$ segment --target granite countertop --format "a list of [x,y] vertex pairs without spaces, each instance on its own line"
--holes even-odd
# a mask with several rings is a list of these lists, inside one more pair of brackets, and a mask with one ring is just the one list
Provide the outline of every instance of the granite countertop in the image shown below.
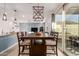
[[15,33],[3,33],[5,34],[0,34],[0,37],[4,36],[15,35]]
[[0,34],[0,37],[9,35],[11,34]]

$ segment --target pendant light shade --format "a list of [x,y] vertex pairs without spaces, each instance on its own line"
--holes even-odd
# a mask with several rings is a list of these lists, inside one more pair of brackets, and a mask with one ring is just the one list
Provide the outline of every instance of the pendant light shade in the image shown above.
[[6,21],[7,21],[7,16],[4,12],[3,14],[3,20]]
[[4,21],[8,21],[7,20],[6,10],[5,12],[6,8],[5,6],[6,6],[4,2],[4,9],[3,16],[2,20]]
[[44,6],[39,6],[39,3],[37,6],[33,6],[33,19],[36,21],[41,21],[39,20],[43,21],[44,17]]

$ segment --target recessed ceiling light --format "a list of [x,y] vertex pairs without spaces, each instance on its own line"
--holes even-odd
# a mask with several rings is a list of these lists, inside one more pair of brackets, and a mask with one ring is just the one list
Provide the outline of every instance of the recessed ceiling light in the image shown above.
[[25,17],[23,14],[22,17]]
[[7,12],[4,13],[7,15]]

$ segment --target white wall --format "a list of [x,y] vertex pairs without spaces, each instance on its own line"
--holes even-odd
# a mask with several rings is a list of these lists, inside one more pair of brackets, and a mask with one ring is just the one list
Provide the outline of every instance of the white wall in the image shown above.
[[44,23],[20,23],[20,31],[24,31],[31,32],[31,28],[35,27],[39,29],[37,30],[40,31],[40,27],[44,27]]
[[[13,22],[11,21],[0,21],[0,33],[1,35],[2,31],[5,33],[15,31],[19,31],[19,28],[16,28]],[[52,27],[51,21],[51,17],[49,17],[45,19],[45,30],[46,32],[50,32],[51,30],[51,25]],[[34,20],[32,18],[29,22],[30,22]],[[18,24],[20,22],[19,20]],[[28,22],[27,20],[26,22]],[[22,21],[23,21],[23,20],[22,19]],[[24,20],[24,22],[25,22],[25,21]],[[32,25],[33,25],[33,24],[32,23]],[[36,25],[35,24],[35,26],[36,26]],[[27,25],[27,27],[28,27],[28,26]]]
[[[46,18],[44,18],[45,24],[45,32],[50,32],[52,28],[51,29],[52,24],[51,19],[51,15],[50,14],[44,17]],[[22,20],[19,22],[21,22],[24,23],[22,22],[27,23],[34,22],[33,19],[30,19],[29,16],[26,20]],[[29,18],[30,20],[28,20]],[[38,21],[37,22],[38,24]],[[35,24],[35,26],[36,26],[36,25]],[[27,25],[27,27],[28,27],[28,26]],[[38,27],[39,27],[39,26],[38,25]]]
[[10,24],[12,26],[9,22],[8,22],[0,21],[0,34],[8,32],[12,31],[11,30]]
[[9,33],[14,31],[15,30],[15,26],[13,22],[9,21],[0,21],[0,35]]
[[51,15],[48,15],[45,20],[45,30],[46,32],[50,32],[51,30],[52,24],[51,19]]
[[[15,27],[15,26],[12,20],[8,20],[8,21],[0,21],[0,35],[2,33],[2,29],[5,34],[6,32],[19,31],[19,29]],[[51,31],[51,26],[53,25],[51,24],[51,15],[49,15],[45,17],[44,21],[45,21],[45,30],[46,32],[50,32]],[[28,15],[28,17],[26,17],[25,19],[24,18],[22,19],[23,18],[17,20],[18,23],[20,23],[20,22],[32,22],[34,20],[32,19],[32,15]],[[26,15],[27,16],[27,15]],[[13,29],[14,28],[14,29]]]

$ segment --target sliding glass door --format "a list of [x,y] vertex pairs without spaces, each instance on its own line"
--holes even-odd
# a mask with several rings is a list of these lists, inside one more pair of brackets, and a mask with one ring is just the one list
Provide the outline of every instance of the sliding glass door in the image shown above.
[[65,35],[65,44],[66,42],[65,47],[66,47],[65,50],[67,54],[72,55],[79,55],[79,15],[78,11],[79,13],[79,8],[77,7],[71,7],[73,8],[69,8],[68,11],[67,13],[66,11],[66,15],[65,24],[66,25],[65,28],[66,26],[65,30],[66,28]]
[[55,17],[55,24],[54,22],[55,26],[55,31],[59,33],[59,37],[58,35],[59,38],[58,43],[58,48],[62,49],[62,15],[60,14],[56,14]]
[[[59,36],[58,45],[58,50],[59,48],[68,55],[79,55],[79,4],[70,4],[70,6],[68,5],[69,6],[67,10],[66,9],[62,10],[62,14],[56,14],[53,22],[52,23],[52,27],[53,29],[51,30],[58,32],[59,32]],[[66,7],[65,6],[65,8],[66,8]]]

